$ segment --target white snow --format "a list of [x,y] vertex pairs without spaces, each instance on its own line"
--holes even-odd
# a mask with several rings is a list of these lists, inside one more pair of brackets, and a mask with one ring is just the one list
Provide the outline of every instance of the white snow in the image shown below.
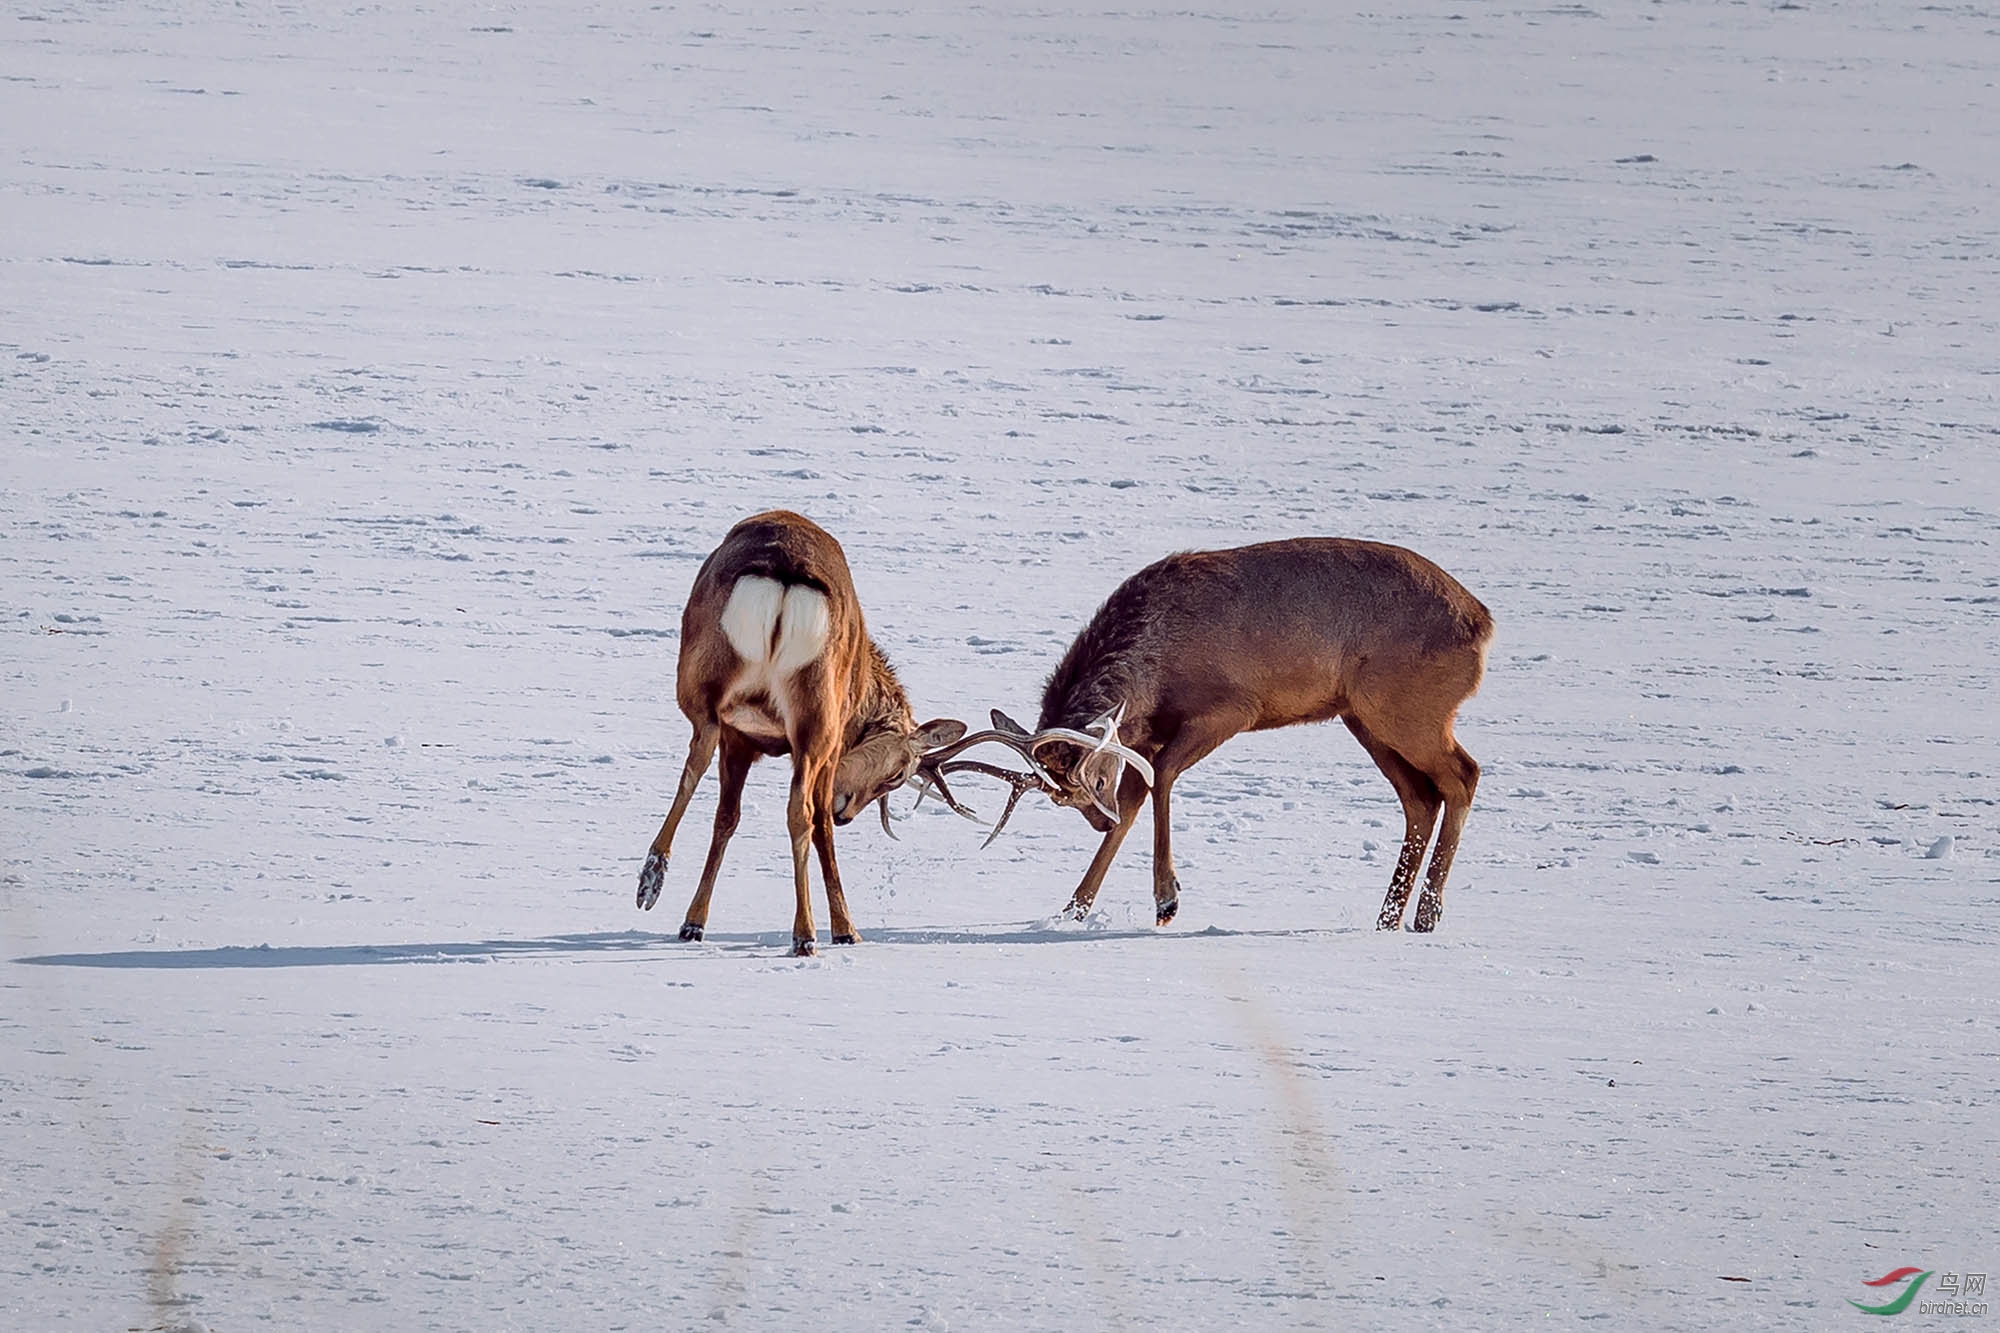
[[[2000,15],[1985,5],[1660,4],[1207,10],[471,3],[349,8],[49,2],[0,18],[0,1323],[25,1328],[1137,1329],[1832,1326],[1888,1270],[2000,1268],[1995,651],[2000,649],[2000,245]],[[842,539],[870,621],[924,717],[1027,716],[1065,643],[1118,580],[1164,552],[1315,532],[1402,541],[1443,564],[1494,608],[1500,637],[1459,733],[1485,772],[1436,936],[1372,931],[1401,827],[1391,789],[1339,727],[1238,738],[1176,788],[1181,917],[1154,930],[1143,826],[1083,925],[1052,921],[1097,841],[1077,816],[1031,800],[996,846],[929,802],[889,840],[860,820],[838,842],[863,944],[792,961],[781,763],[757,767],[703,944],[673,940],[706,845],[713,777],[682,830],[660,908],[636,913],[633,886],[687,743],[671,688],[679,609],[698,562],[738,517],[782,504]]]

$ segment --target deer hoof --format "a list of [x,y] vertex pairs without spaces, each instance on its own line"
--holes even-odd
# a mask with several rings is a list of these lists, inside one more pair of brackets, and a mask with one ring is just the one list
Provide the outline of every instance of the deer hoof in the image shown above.
[[700,942],[704,936],[704,925],[688,922],[680,928],[679,939],[683,942]]
[[812,939],[796,939],[793,946],[793,957],[810,957],[816,955],[817,951],[816,941]]
[[857,931],[843,934],[834,934],[831,942],[836,945],[849,945],[858,944],[862,938]]
[[1178,898],[1156,905],[1156,926],[1163,927],[1171,923],[1177,913],[1178,907]]
[[659,852],[650,852],[647,857],[640,874],[636,900],[636,906],[642,910],[650,910],[660,897],[667,865],[667,857]]

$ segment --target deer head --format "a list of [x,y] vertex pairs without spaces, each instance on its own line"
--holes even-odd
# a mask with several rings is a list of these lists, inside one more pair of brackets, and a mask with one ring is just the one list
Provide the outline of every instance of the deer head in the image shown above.
[[888,722],[863,733],[861,739],[843,752],[836,767],[832,811],[835,824],[846,826],[870,804],[879,801],[884,829],[894,836],[888,822],[887,797],[914,778],[926,753],[954,743],[968,730],[963,722],[950,719],[935,719],[907,732]]

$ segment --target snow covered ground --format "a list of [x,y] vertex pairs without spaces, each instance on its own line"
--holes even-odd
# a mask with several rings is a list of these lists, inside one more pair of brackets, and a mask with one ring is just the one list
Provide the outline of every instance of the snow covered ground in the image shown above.
[[[500,4],[334,7],[29,2],[0,21],[0,1322],[11,1328],[1127,1329],[1843,1326],[1890,1269],[2000,1270],[1999,723],[1989,684],[2000,635],[1999,15],[1988,5],[1682,3],[1148,12],[1045,7]],[[1391,790],[1340,727],[1239,738],[1179,785],[1180,920],[1153,930],[1143,828],[1083,925],[1052,921],[1097,841],[1075,814],[1027,803],[999,845],[928,804],[890,841],[860,822],[839,843],[864,945],[791,960],[782,764],[758,767],[703,945],[673,941],[707,835],[713,778],[684,828],[661,908],[637,914],[632,889],[686,745],[671,687],[679,608],[698,561],[739,516],[779,504],[810,513],[844,541],[872,625],[924,715],[1030,714],[1060,649],[1117,581],[1163,552],[1314,532],[1402,541],[1456,572],[1500,621],[1487,682],[1459,729],[1486,772],[1436,936],[1373,932],[1401,825]]]

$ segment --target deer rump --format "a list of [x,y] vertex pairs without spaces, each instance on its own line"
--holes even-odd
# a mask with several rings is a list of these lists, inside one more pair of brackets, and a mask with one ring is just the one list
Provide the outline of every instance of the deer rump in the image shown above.
[[741,732],[765,743],[765,753],[782,754],[788,749],[786,720],[798,708],[792,697],[791,680],[807,667],[821,661],[831,634],[831,616],[824,590],[805,581],[788,584],[766,574],[747,573],[738,577],[718,618],[725,640],[742,664],[716,708],[719,719]]
[[[995,711],[993,729],[973,734],[929,757],[940,775],[969,770],[1003,778],[1015,787],[995,834],[1023,791],[1039,789],[1081,812],[1106,836],[1065,912],[1086,914],[1123,839],[1150,793],[1154,818],[1154,888],[1157,922],[1172,920],[1180,896],[1170,846],[1170,793],[1178,776],[1237,733],[1341,718],[1395,788],[1406,815],[1405,840],[1377,926],[1398,928],[1434,830],[1437,841],[1412,928],[1432,930],[1442,915],[1442,893],[1480,770],[1453,735],[1456,711],[1481,682],[1494,620],[1486,607],[1443,569],[1404,547],[1348,539],[1306,538],[1168,557],[1136,573],[1112,593],[1067,651],[1044,690],[1039,726],[1033,733]],[[1030,764],[1025,774],[953,756],[988,740],[1010,746]]]

